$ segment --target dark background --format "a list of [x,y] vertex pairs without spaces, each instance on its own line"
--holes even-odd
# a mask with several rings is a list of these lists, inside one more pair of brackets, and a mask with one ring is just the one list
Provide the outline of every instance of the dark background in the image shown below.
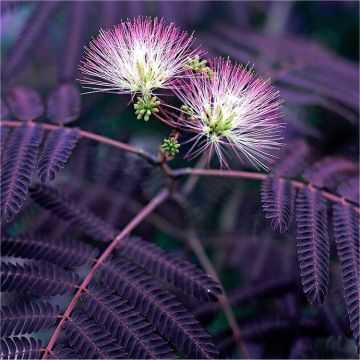
[[[309,142],[319,157],[331,154],[342,155],[358,163],[358,117],[359,3],[354,1],[231,2],[203,1],[125,2],[61,2],[51,10],[48,2],[16,1],[2,1],[1,9],[2,96],[14,86],[26,86],[38,90],[44,98],[61,82],[75,82],[80,75],[77,70],[84,46],[103,27],[110,27],[125,18],[140,15],[162,16],[190,32],[194,31],[199,43],[208,51],[208,56],[222,55],[241,62],[253,64],[260,74],[272,77],[284,100],[284,120],[287,124],[285,136],[288,143],[295,138],[302,138]],[[235,313],[245,333],[253,334],[268,326],[269,331],[264,335],[249,337],[248,344],[253,357],[274,358],[302,357],[329,358],[354,358],[355,350],[345,312],[336,257],[332,256],[331,281],[328,299],[323,307],[315,308],[308,305],[299,286],[294,227],[283,236],[273,231],[262,215],[258,182],[215,179],[200,180],[190,198],[191,210],[188,215],[194,222],[204,246],[215,266],[227,291],[236,293],[289,276],[296,278],[296,288],[274,296],[251,298],[235,307]],[[142,164],[126,156],[119,163],[117,156],[104,147],[84,142],[76,150],[68,168],[59,178],[57,185],[72,189],[79,202],[84,201],[100,214],[112,206],[104,200],[105,184],[98,185],[105,170],[117,170],[117,178],[110,185],[124,198],[112,220],[120,228],[131,216],[130,208],[147,200],[160,186],[163,180]],[[126,96],[92,94],[83,96],[81,116],[73,125],[113,138],[121,139],[156,152],[163,138],[169,134],[169,129],[153,120],[146,124],[136,119]],[[224,356],[237,358],[236,348],[231,339],[226,319],[222,314],[209,311],[201,319],[216,340]],[[63,233],[69,230],[54,220],[36,218],[38,210],[29,203],[25,212],[10,228],[14,234],[35,226],[38,231]],[[187,246],[165,229],[157,230],[153,225],[145,224],[136,232],[166,249],[185,253],[188,258],[196,262]],[[170,206],[161,213],[174,225],[181,227],[184,221]],[[304,321],[317,321],[322,325],[314,334],[299,320]],[[181,154],[170,163],[172,167],[194,165],[183,160]],[[189,304],[196,312],[197,304]]]

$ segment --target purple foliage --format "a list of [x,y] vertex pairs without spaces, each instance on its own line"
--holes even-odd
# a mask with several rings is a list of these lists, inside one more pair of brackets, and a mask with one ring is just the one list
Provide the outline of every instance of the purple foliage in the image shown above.
[[305,187],[299,190],[296,202],[296,218],[298,226],[297,235],[297,241],[298,259],[300,264],[302,284],[305,293],[307,294],[308,300],[311,304],[319,304],[323,303],[327,291],[329,272],[329,238],[327,226],[327,202],[322,196],[320,192],[313,188]]
[[80,133],[78,129],[64,128],[60,128],[50,132],[44,145],[39,161],[39,176],[42,182],[44,183],[53,181],[58,173],[63,169],[80,137]]
[[[198,322],[192,316],[181,304],[177,302],[174,296],[165,290],[160,288],[154,280],[142,270],[128,262],[124,260],[117,260],[102,266],[101,275],[101,282],[105,285],[115,290],[122,297],[126,298],[130,304],[136,308],[142,315],[148,318],[162,335],[169,340],[180,350],[192,358],[203,358],[201,359],[213,358],[217,356],[217,351],[212,343],[209,335],[203,330]],[[150,308],[148,299],[152,299]]]
[[162,358],[173,358],[173,354],[167,346],[165,340],[156,334],[155,329],[136,312],[132,307],[128,305],[126,300],[121,298],[111,289],[97,285],[92,285],[87,293],[84,293],[81,298],[85,312],[90,316],[100,325],[110,332],[113,338],[117,340],[129,357],[134,359],[151,358],[157,359]]
[[183,292],[204,301],[216,301],[218,296],[223,292],[217,282],[213,280],[210,276],[201,271],[194,265],[183,260],[175,254],[169,254],[154,245],[139,238],[132,237],[123,242],[119,247],[118,252],[123,256],[143,268],[150,273],[156,275],[161,279],[169,283],[178,288]]
[[1,154],[3,155],[6,145],[8,139],[10,134],[10,128],[9,128],[5,126],[1,125],[0,128],[0,134],[1,150]]
[[40,37],[46,34],[45,29],[61,2],[59,1],[38,2],[35,10],[24,27],[24,29],[10,50],[5,60],[2,72],[4,79],[8,79],[12,75],[21,67],[21,65],[29,56],[34,50],[34,44],[42,38]]
[[57,189],[44,185],[37,184],[30,189],[31,193],[31,197],[43,207],[49,210],[58,217],[69,222],[72,226],[97,239],[105,242],[113,240],[116,235],[116,230],[109,225],[86,208],[77,204],[69,198],[64,193],[60,193]]
[[58,294],[62,295],[73,291],[77,281],[78,277],[70,272],[54,264],[43,263],[41,262],[21,265],[3,261],[1,264],[1,271],[2,275],[1,280],[1,290],[4,291],[38,295],[52,296]]
[[337,204],[333,206],[334,218],[333,226],[338,255],[340,259],[340,267],[345,296],[345,301],[350,323],[350,324],[358,351],[360,351],[360,329],[359,325],[360,319],[360,285],[359,270],[360,254],[359,231],[359,217],[355,212],[351,205]]
[[66,331],[66,337],[69,344],[72,348],[84,358],[103,359],[121,359],[126,358],[126,354],[123,351],[121,346],[112,338],[110,333],[102,328],[92,320],[87,317],[82,311],[75,311],[71,318],[67,320],[65,325]]
[[281,176],[294,177],[298,176],[306,166],[310,158],[311,150],[307,142],[302,139],[296,139],[287,144],[283,149],[278,161],[274,165],[271,169],[271,173],[277,176]]
[[10,359],[14,358],[29,359],[39,359],[42,349],[42,342],[40,339],[36,339],[32,337],[11,337],[13,338],[8,337],[0,340],[1,350],[1,357]]
[[35,167],[38,148],[43,135],[43,129],[37,125],[33,124],[24,124],[13,131],[9,140],[3,159],[1,177],[1,217],[8,222],[12,220],[15,214],[19,212],[23,202],[26,198],[33,171]]
[[273,176],[270,176],[263,182],[262,187],[261,197],[266,219],[271,219],[271,225],[274,230],[278,230],[282,233],[288,230],[292,220],[296,194],[296,190],[290,181]]
[[17,256],[21,258],[41,260],[56,264],[65,267],[77,267],[91,261],[96,255],[97,251],[89,245],[78,241],[67,239],[60,239],[46,238],[34,235],[26,235],[14,237],[2,234],[1,251],[3,255],[12,256]]
[[[52,336],[56,341],[44,357],[57,359],[94,358],[245,358],[243,339],[250,358],[353,358],[353,348],[343,341],[352,335],[360,352],[359,205],[358,129],[359,115],[359,75],[357,62],[345,58],[344,53],[358,59],[353,49],[358,36],[352,30],[359,5],[349,2],[306,4],[287,2],[179,2],[125,1],[69,2],[51,1],[36,3],[3,1],[1,5],[3,50],[2,77],[4,98],[1,102],[1,254],[7,258],[1,262],[1,289],[4,293],[1,311],[1,358],[42,358]],[[196,124],[187,111],[176,111],[194,90],[191,86],[202,74],[208,85],[199,88],[200,120],[215,115],[202,107],[207,86],[225,78],[223,99],[232,104],[232,95],[227,91],[236,78],[214,68],[212,58],[219,55],[252,68],[271,81],[283,102],[282,121],[287,124],[281,151],[268,174],[251,172],[227,151],[223,154],[233,169],[208,170],[218,164],[213,156],[196,165],[180,159],[191,147],[188,142]],[[122,61],[106,74],[114,81],[115,95],[93,94],[81,97],[77,77],[81,55],[90,37],[126,19],[150,15],[164,18],[197,38],[194,48],[200,45],[205,51],[198,60],[199,69],[192,68],[192,55],[183,57],[189,91],[181,103],[166,89],[150,92],[160,100],[159,113],[154,113],[147,124],[135,120],[131,110],[139,93],[127,97],[117,94],[118,72],[130,67],[130,81],[141,77],[144,63],[151,77],[167,61],[156,62],[164,52],[140,48],[135,62],[132,50],[126,43],[121,49],[129,61],[127,65]],[[257,143],[262,136],[264,141],[258,152],[259,161],[276,154],[269,153],[271,127],[258,129],[255,138],[249,139],[252,123],[244,128],[245,137],[237,143],[240,151]],[[180,151],[173,162],[162,153],[160,139],[174,137],[181,144]],[[230,133],[227,123],[233,114],[222,113],[221,105],[213,108],[226,134]],[[170,194],[166,201],[153,205],[152,199],[165,188]],[[101,71],[104,66],[105,44],[101,42],[97,59]],[[207,144],[216,131],[199,123]],[[266,114],[261,104],[255,106],[249,115]],[[312,10],[320,21],[309,27],[308,19]],[[330,240],[336,245],[337,257],[332,255],[330,272]],[[176,41],[174,58],[186,55]],[[177,87],[184,73],[180,72],[168,88]],[[154,114],[175,129],[158,126]],[[339,13],[340,22],[333,28],[333,13]],[[35,168],[41,183],[31,184]],[[239,89],[243,98],[250,89],[245,85]],[[342,31],[342,11],[349,15]],[[190,176],[191,167],[198,167],[198,176]],[[45,117],[41,95],[47,100]],[[65,127],[75,120],[78,128]],[[165,69],[158,80],[162,81],[169,69]],[[209,104],[218,102],[210,93]],[[109,63],[118,63],[116,53]],[[298,228],[290,226],[295,216]],[[259,80],[258,85],[265,88],[267,83]],[[65,326],[53,330],[62,320]],[[292,243],[296,231],[297,247]],[[224,287],[212,277],[223,280]],[[343,349],[337,353],[333,344]],[[105,85],[100,78],[96,85]],[[274,116],[271,111],[265,120]]]
[[63,345],[64,344],[59,344],[55,346],[55,347],[52,351],[53,357],[56,359],[80,359],[82,358],[78,355],[80,354],[76,354],[73,349],[70,348]]
[[42,115],[44,111],[44,106],[41,98],[39,94],[35,91],[29,88],[21,87],[16,87],[11,90],[7,95],[7,100],[11,109],[12,114],[18,119],[24,121],[34,120]]
[[304,179],[316,186],[321,187],[333,188],[340,182],[358,174],[359,170],[357,166],[351,161],[343,157],[337,156],[329,156],[324,158],[317,162],[305,171],[303,175]]
[[45,329],[50,327],[55,323],[60,312],[60,306],[54,306],[50,303],[41,301],[33,302],[28,302],[24,301],[22,302],[7,306],[5,305],[1,307],[1,336],[7,336],[32,333],[39,331],[41,329]]
[[4,100],[1,98],[0,115],[0,119],[3,120],[7,120],[9,118],[10,114],[9,108],[8,107]]
[[337,193],[344,197],[345,198],[354,201],[355,203],[359,203],[359,177],[351,177],[350,179],[346,180],[339,184],[337,188]]
[[81,105],[80,92],[77,86],[71,83],[63,83],[57,87],[54,91],[49,94],[47,101],[47,105],[46,114],[47,118],[58,124],[65,124],[71,122],[75,120],[79,117],[80,113]]
[[68,18],[66,36],[64,44],[64,50],[62,56],[60,56],[59,76],[61,81],[63,82],[75,80],[78,65],[82,52],[82,46],[87,40],[85,36],[86,30],[86,24],[88,7],[85,1],[74,1],[66,3],[66,9],[69,13],[67,17]]

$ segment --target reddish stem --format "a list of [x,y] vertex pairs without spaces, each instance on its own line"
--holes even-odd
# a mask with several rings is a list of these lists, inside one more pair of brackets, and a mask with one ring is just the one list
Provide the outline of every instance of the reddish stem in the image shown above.
[[[249,179],[264,181],[271,174],[249,172],[247,171],[225,170],[209,169],[202,169],[185,168],[172,171],[174,177],[188,175],[208,176],[231,177]],[[360,208],[356,204],[349,200],[345,198],[329,192],[318,188],[310,184],[299,181],[293,180],[289,180],[295,188],[302,188],[306,186],[311,186],[316,189],[320,191],[323,197],[333,202],[346,204],[352,206],[356,212],[360,214]]]
[[[86,131],[80,130],[80,135],[85,138],[91,139],[132,153],[145,159],[150,163],[154,165],[159,165],[161,169],[168,177],[172,177],[174,178],[188,175],[211,176],[234,177],[248,179],[259,180],[261,181],[266,179],[269,175],[269,174],[244,171],[209,169],[202,169],[182,168],[173,170],[166,165],[157,160],[154,156],[125,143]],[[360,214],[360,209],[358,205],[351,201],[345,198],[324,190],[318,189],[325,198],[333,202],[351,205],[358,214]],[[25,122],[19,121],[1,121],[0,123],[10,127],[18,127],[20,126]],[[40,124],[39,125],[46,130],[54,130],[59,128],[62,126],[49,124]],[[300,188],[311,185],[309,184],[294,180],[290,180],[295,187]],[[163,122],[165,120],[159,117]]]
[[87,275],[72,299],[55,330],[48,344],[42,359],[47,359],[48,354],[52,349],[59,335],[66,320],[70,315],[77,303],[82,293],[86,288],[94,276],[99,267],[102,265],[112,252],[127,235],[138,225],[157,207],[169,197],[169,191],[165,189],[152,199],[124,228],[112,241],[102,254],[96,261],[90,272]]
[[[154,156],[144,151],[120,141],[111,139],[107,137],[103,136],[88,131],[80,130],[80,137],[96,141],[100,143],[106,144],[125,151],[132,153],[141,157],[153,164],[158,164]],[[1,121],[0,123],[6,126],[11,127],[17,127],[21,126],[25,122],[8,120],[6,121]],[[64,126],[44,123],[36,123],[41,127],[46,130],[55,130],[63,127]]]

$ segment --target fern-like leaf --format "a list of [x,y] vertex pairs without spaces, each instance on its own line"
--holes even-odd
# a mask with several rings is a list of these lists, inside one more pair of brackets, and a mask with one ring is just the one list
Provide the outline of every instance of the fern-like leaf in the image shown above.
[[311,304],[316,303],[320,304],[324,301],[327,289],[329,273],[329,244],[327,222],[327,203],[319,191],[309,187],[305,187],[299,190],[296,205],[296,218],[298,226],[297,235],[297,244],[298,256],[301,272],[301,278],[304,291],[307,295],[308,300]]
[[0,132],[1,150],[1,158],[3,155],[3,153],[6,147],[6,144],[9,138],[10,132],[10,128],[6,126],[1,125],[0,128]]
[[47,112],[46,114],[49,119],[58,124],[65,124],[75,120],[79,117],[80,113],[81,105],[80,92],[77,86],[71,83],[63,83],[56,88],[49,96],[47,100]]
[[298,139],[293,141],[285,146],[279,159],[271,169],[271,173],[278,176],[283,176],[294,177],[299,175],[302,171],[306,165],[309,159],[310,155],[310,148],[308,144],[302,139]]
[[39,2],[24,26],[23,25],[23,30],[7,53],[5,61],[3,61],[2,72],[3,78],[7,80],[10,76],[14,77],[16,71],[21,68],[21,64],[31,56],[30,52],[38,50],[38,46],[35,45],[43,35],[44,37],[48,33],[45,29],[56,10],[61,3],[57,1],[51,1],[47,2]]
[[37,125],[33,124],[24,124],[13,131],[6,149],[2,166],[1,178],[0,182],[1,186],[1,217],[8,222],[12,220],[15,214],[19,212],[23,202],[26,198],[33,171],[35,167],[38,148],[43,135],[43,129]]
[[64,267],[79,267],[95,257],[97,252],[96,250],[84,242],[67,239],[59,239],[45,238],[40,236],[28,235],[13,237],[2,233],[1,249],[2,255],[14,256],[31,259],[41,260],[57,264]]
[[351,177],[358,175],[358,167],[354,163],[347,159],[340,156],[327,156],[314,164],[310,168],[305,171],[303,175],[304,179],[319,187],[324,187],[331,188],[338,184],[339,182]]
[[183,260],[175,254],[168,254],[155,245],[143,240],[139,238],[129,238],[122,242],[118,250],[120,254],[141,267],[151,274],[154,275],[178,288],[185,293],[195,297],[199,299],[207,301],[211,300],[216,301],[218,296],[222,293],[221,288],[217,282],[204,272],[191,263]]
[[44,183],[53,181],[58,173],[63,169],[80,137],[80,133],[78,129],[64,128],[60,128],[51,132],[48,136],[39,161],[39,176],[42,182]]
[[274,230],[278,230],[282,233],[288,230],[292,220],[293,216],[296,193],[296,189],[292,185],[290,181],[281,178],[270,176],[262,183],[261,194],[262,206],[265,213],[265,217],[271,220],[271,225]]
[[359,325],[360,321],[360,288],[359,265],[360,260],[359,241],[359,217],[350,205],[336,204],[333,207],[333,226],[338,255],[340,260],[340,267],[347,311],[349,316],[350,324],[358,351],[360,351],[360,329]]
[[80,359],[79,355],[75,353],[73,349],[67,347],[62,344],[58,344],[51,352],[50,350],[50,354],[49,358],[52,359],[65,359],[63,360],[72,359]]
[[50,328],[55,323],[60,312],[60,307],[42,301],[32,302],[24,302],[26,301],[15,304],[1,307],[1,336],[19,335],[36,332],[42,329]]
[[181,304],[177,302],[174,296],[168,292],[160,288],[152,278],[136,266],[123,259],[102,265],[101,278],[102,283],[116,290],[119,295],[124,298],[150,321],[166,339],[172,342],[173,345],[185,354],[193,358],[217,358],[218,354],[216,349],[212,343],[210,337],[195,319]]
[[11,338],[5,338],[0,340],[0,359],[39,359],[41,354],[42,344],[41,340],[30,337],[29,338],[23,337],[13,337]]
[[7,96],[7,100],[11,109],[12,114],[18,119],[24,121],[34,120],[42,115],[44,111],[44,108],[42,100],[40,96],[37,92],[32,89],[23,87],[16,87],[11,90]]
[[73,290],[78,278],[70,272],[65,270],[54,264],[40,263],[25,264],[21,265],[3,261],[1,264],[1,290],[3,291],[24,293],[47,296],[60,294],[62,295]]
[[137,359],[142,359],[151,358],[155,359],[164,358],[171,358],[173,357],[164,340],[156,334],[154,328],[132,309],[127,303],[127,301],[119,297],[113,290],[100,286],[92,285],[87,292],[82,294],[81,298],[85,311],[99,324],[110,332],[123,348],[130,358]]
[[9,109],[7,105],[3,99],[4,98],[1,98],[0,115],[0,119],[3,120],[7,120],[9,118],[10,114],[10,113]]
[[66,322],[66,336],[70,346],[85,359],[114,359],[125,358],[126,355],[119,344],[117,344],[116,340],[112,338],[110,333],[98,325],[87,316],[87,315],[80,311],[76,311]]
[[359,182],[359,178],[360,177],[356,176],[342,182],[338,185],[337,189],[337,193],[347,199],[352,201],[356,203],[359,203],[359,187],[360,189]]
[[88,29],[87,23],[89,7],[82,1],[76,1],[67,3],[68,16],[66,17],[68,20],[66,26],[67,29],[64,41],[63,56],[60,57],[60,62],[59,66],[60,78],[63,81],[75,80],[78,69],[78,64],[81,58],[82,46],[86,41],[86,37]]
[[67,198],[67,196],[55,189],[45,185],[37,184],[30,188],[31,197],[40,205],[50,211],[61,219],[68,222],[72,226],[97,239],[103,241],[111,241],[116,235],[116,231],[109,225],[86,208],[79,205]]

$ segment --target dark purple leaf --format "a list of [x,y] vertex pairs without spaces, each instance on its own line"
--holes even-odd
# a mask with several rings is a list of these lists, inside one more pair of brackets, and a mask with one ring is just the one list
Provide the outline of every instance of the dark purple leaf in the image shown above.
[[299,190],[296,205],[296,218],[298,226],[297,235],[297,241],[298,259],[300,264],[302,285],[310,304],[319,304],[323,303],[327,291],[329,272],[329,238],[327,224],[327,202],[319,191],[310,187],[305,187]]
[[51,304],[43,301],[31,302],[24,301],[7,306],[5,305],[1,307],[1,336],[21,335],[29,333],[38,332],[39,330],[49,328],[55,323],[60,312],[60,306],[54,306]]
[[304,172],[303,176],[305,180],[316,186],[321,187],[334,188],[339,182],[357,175],[359,170],[356,164],[345,158],[340,156],[328,156],[317,162]]
[[1,176],[1,217],[8,222],[12,220],[15,214],[19,212],[22,205],[27,196],[28,189],[36,162],[38,147],[41,141],[43,134],[43,130],[39,125],[31,124],[24,124],[13,131],[7,145],[3,160]]
[[64,128],[60,128],[50,132],[48,136],[39,160],[39,176],[42,182],[44,183],[53,181],[58,173],[63,169],[71,154],[71,153],[80,137],[80,132],[78,129]]
[[9,92],[7,96],[7,100],[11,109],[12,114],[18,119],[24,121],[34,120],[42,115],[44,111],[44,106],[41,98],[39,94],[35,91],[29,88],[21,87],[16,87]]
[[0,359],[39,359],[41,353],[42,347],[42,343],[40,339],[36,339],[32,337],[26,338],[28,337],[14,337],[10,338],[5,338],[0,340]]
[[334,233],[338,254],[340,261],[340,266],[342,281],[344,289],[344,296],[350,324],[358,351],[360,351],[360,288],[359,265],[360,261],[359,226],[359,214],[356,213],[352,206],[339,203],[333,206],[333,221]]
[[59,239],[47,238],[37,235],[9,236],[3,233],[2,235],[1,248],[2,255],[12,256],[16,256],[21,258],[41,260],[57,264],[63,267],[75,267],[80,266],[92,260],[96,255],[97,251],[89,245],[81,241],[66,239]]
[[261,195],[263,209],[265,213],[265,217],[271,220],[271,225],[274,230],[278,230],[282,233],[288,230],[293,217],[294,206],[296,194],[296,190],[290,181],[273,176],[269,176],[262,184]]
[[78,310],[72,314],[70,319],[67,320],[65,324],[66,332],[66,337],[71,347],[85,359],[112,359],[127,358],[121,347],[114,338],[112,338],[110,333],[98,325],[85,314]]
[[171,254],[167,253],[155,245],[143,240],[139,238],[132,237],[122,242],[118,249],[119,254],[120,254],[141,267],[151,274],[154,275],[178,288],[183,292],[204,301],[216,301],[218,296],[222,293],[221,286],[204,272],[192,264],[183,260],[175,254]]
[[49,119],[58,124],[65,124],[75,120],[79,117],[80,113],[81,105],[80,92],[77,86],[71,83],[65,83],[58,86],[49,96],[47,100],[47,111],[46,115]]
[[41,262],[21,265],[8,262],[2,261],[1,266],[1,290],[4,291],[21,293],[39,295],[50,296],[60,294],[62,295],[69,292],[74,291],[78,277],[56,265],[52,264],[42,263]]

